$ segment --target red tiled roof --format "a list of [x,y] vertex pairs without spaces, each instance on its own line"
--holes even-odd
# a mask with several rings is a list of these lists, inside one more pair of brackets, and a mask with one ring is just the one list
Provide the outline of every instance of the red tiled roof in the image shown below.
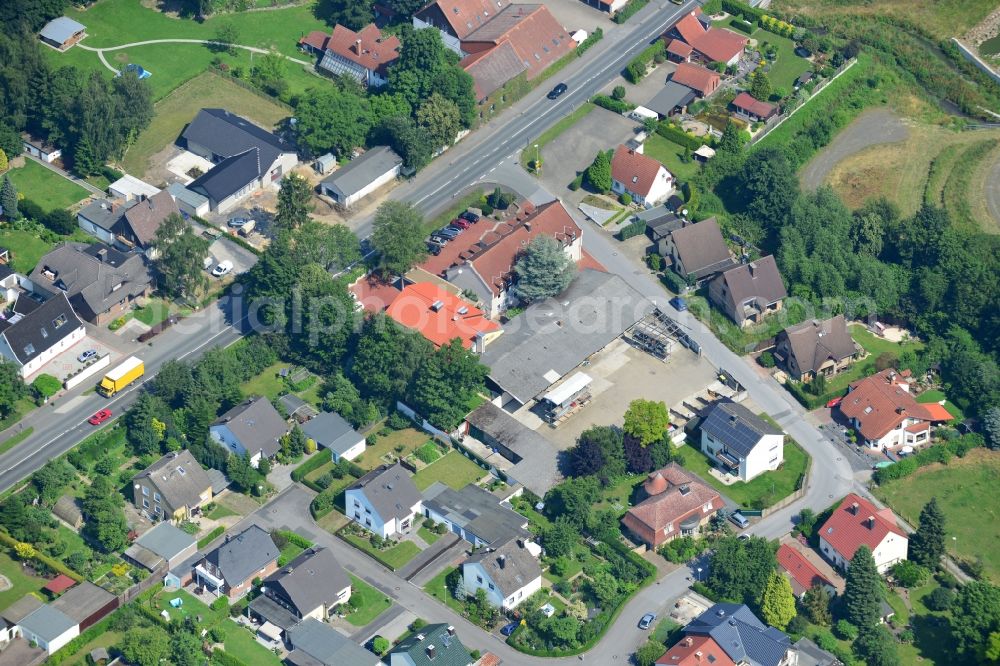
[[611,163],[613,180],[618,181],[628,190],[640,194],[644,197],[648,195],[656,179],[658,172],[664,167],[656,160],[620,144],[616,149]]
[[674,29],[685,42],[692,45],[707,32],[702,23],[697,19],[695,14],[692,12],[683,17],[674,24]]
[[[840,504],[820,530],[819,536],[829,543],[844,559],[849,561],[860,546],[865,545],[873,551],[881,544],[888,534],[893,533],[906,538],[905,532],[899,527],[891,510],[878,510],[871,502],[852,492]],[[857,503],[857,509],[852,508]]]
[[362,305],[365,311],[373,313],[381,312],[388,308],[401,292],[396,286],[382,281],[373,274],[361,277],[347,288],[355,296],[357,301]]
[[931,420],[937,422],[946,422],[956,419],[943,405],[936,403],[921,403]]
[[877,440],[898,427],[908,418],[933,420],[925,405],[918,404],[908,390],[907,384],[895,370],[888,369],[851,384],[849,393],[844,397],[839,406],[841,413],[857,422],[859,430],[866,440]]
[[401,325],[418,331],[437,347],[443,346],[455,338],[459,338],[466,349],[471,349],[478,336],[500,330],[500,325],[485,318],[481,310],[429,281],[406,286],[385,313]]
[[779,566],[788,573],[792,580],[793,587],[797,587],[796,594],[801,594],[815,585],[832,585],[812,563],[798,550],[787,544],[782,544],[779,548],[776,555]]
[[[506,42],[512,46],[521,62],[527,67],[527,79],[532,79],[569,52],[575,47],[575,43],[544,4],[530,5],[517,4],[507,6],[482,26],[462,39],[462,49],[471,52],[492,48]],[[521,72],[514,72],[511,78]]]
[[45,590],[53,594],[60,594],[77,584],[76,581],[65,574],[59,574],[44,586]]
[[366,25],[361,31],[357,32],[338,24],[334,28],[325,48],[369,70],[378,71],[384,74],[387,66],[399,58],[400,40],[394,35],[383,38],[381,31],[373,24]]
[[659,665],[680,666],[736,666],[732,660],[711,636],[705,635],[689,635],[680,640],[655,662]]
[[603,272],[607,272],[606,268],[589,253],[584,249],[581,253],[581,259],[577,263],[577,269],[581,271],[589,269],[596,270]]
[[679,39],[673,39],[668,44],[666,49],[669,54],[675,55],[683,58],[687,58],[692,54],[693,49],[690,45]]
[[[693,516],[710,515],[702,511],[703,505],[710,504],[713,512],[721,508],[724,504],[719,493],[695,476],[674,463],[671,463],[649,477],[656,480],[656,475],[662,476],[666,483],[666,489],[662,492],[649,496],[628,511],[622,519],[622,523],[636,534],[655,547],[667,539],[680,533],[680,523]],[[681,490],[681,486],[687,486],[690,491],[684,494]],[[664,529],[671,523],[671,529],[665,533]],[[656,487],[656,483],[651,483],[649,487]]]
[[718,87],[720,79],[719,74],[699,65],[688,63],[679,63],[671,79],[676,82],[689,87],[699,92],[703,95],[710,93]]
[[777,110],[774,105],[758,100],[746,92],[741,92],[736,96],[732,102],[733,106],[760,117],[767,118]]
[[510,0],[437,0],[424,7],[416,14],[417,18],[431,18],[428,14],[435,6],[458,38],[463,39],[469,34],[487,23],[503,8],[497,5],[510,5]]
[[325,51],[330,35],[322,31],[313,31],[299,40],[299,44],[308,46],[319,51]]
[[727,30],[713,27],[697,38],[696,42],[689,42],[694,48],[711,61],[728,62],[742,51],[748,42],[747,38]]

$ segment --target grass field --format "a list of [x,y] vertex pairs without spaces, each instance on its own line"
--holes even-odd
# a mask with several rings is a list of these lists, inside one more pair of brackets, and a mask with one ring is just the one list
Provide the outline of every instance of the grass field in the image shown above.
[[0,443],[0,454],[4,453],[12,448],[28,437],[33,433],[33,427],[29,427],[8,438],[8,439]]
[[6,175],[8,175],[20,194],[38,205],[47,212],[52,210],[68,208],[89,196],[87,190],[29,159],[25,158],[25,163],[23,167],[9,170]]
[[961,35],[984,19],[996,6],[995,0],[879,0],[875,3],[868,0],[776,0],[773,6],[777,12],[786,11],[813,17],[821,17],[828,14],[887,15],[905,19],[942,38]]
[[126,154],[122,164],[126,171],[138,175],[148,172],[150,158],[165,147],[175,141],[187,123],[191,121],[199,109],[205,106],[225,108],[267,127],[272,127],[280,120],[290,115],[290,111],[283,106],[256,95],[224,77],[208,73],[204,73],[188,81],[156,104],[156,114],[150,126],[140,134]]
[[945,392],[938,390],[929,390],[920,394],[917,398],[917,403],[940,403],[941,400],[945,400],[944,405],[945,409],[958,420],[964,420],[965,416],[963,412],[957,405],[946,399]]
[[16,561],[9,556],[6,550],[0,550],[0,573],[7,577],[11,583],[11,588],[0,593],[0,608],[5,608],[28,593],[38,591],[48,582],[44,579],[25,574],[20,562]]
[[692,159],[689,163],[682,160],[686,150],[682,146],[669,140],[658,134],[654,133],[649,135],[644,144],[644,153],[660,162],[680,181],[688,181],[699,171],[700,165]]
[[857,208],[873,197],[886,196],[900,208],[903,215],[912,215],[924,201],[947,208],[956,224],[970,230],[977,228],[1000,234],[1000,222],[990,215],[985,203],[984,191],[989,167],[1000,158],[1000,130],[986,130],[974,132],[959,132],[909,119],[909,138],[900,142],[876,145],[853,154],[842,160],[830,171],[827,181],[851,208]]
[[418,535],[429,545],[433,544],[437,540],[442,536],[433,531],[422,526],[418,530]]
[[947,546],[950,553],[971,562],[981,557],[985,573],[994,583],[1000,582],[1000,505],[995,501],[996,489],[1000,479],[1000,453],[976,448],[963,459],[954,459],[947,465],[936,464],[924,467],[907,477],[876,488],[875,494],[889,505],[912,525],[916,525],[924,504],[935,496],[946,518]]
[[350,575],[352,586],[351,600],[357,606],[357,610],[347,615],[345,619],[354,626],[363,627],[371,622],[392,605],[391,600],[378,590],[354,575]]
[[392,570],[397,570],[401,568],[421,551],[412,541],[403,541],[396,545],[384,550],[378,550],[373,547],[369,540],[346,532],[341,532],[340,536],[353,545],[371,556]]
[[751,36],[762,45],[766,43],[774,46],[777,52],[777,57],[768,72],[768,77],[774,89],[781,88],[787,93],[791,93],[796,79],[811,68],[812,64],[807,60],[794,54],[795,44],[793,40],[758,28]]
[[439,481],[457,490],[482,478],[487,472],[459,452],[454,450],[444,456],[413,475],[413,482],[419,490],[423,491],[434,483]]
[[535,144],[538,144],[538,152],[545,146],[571,127],[597,107],[589,102],[581,106],[565,117],[556,122],[553,126],[544,132],[536,140],[527,142],[529,147],[523,150],[520,158],[522,167],[531,172],[528,164],[535,159],[536,153]]
[[423,588],[426,593],[443,603],[458,614],[462,614],[464,609],[461,603],[455,599],[450,590],[447,589],[446,580],[447,577],[456,567],[448,567],[428,582]]
[[40,258],[52,248],[52,244],[42,241],[32,232],[9,230],[0,230],[0,246],[12,249],[12,268],[17,272],[24,274],[30,273]]
[[413,428],[407,428],[390,433],[383,437],[379,437],[375,444],[367,447],[363,455],[353,461],[363,468],[369,470],[373,469],[379,465],[381,456],[391,453],[395,456],[404,457],[428,441],[428,435]]

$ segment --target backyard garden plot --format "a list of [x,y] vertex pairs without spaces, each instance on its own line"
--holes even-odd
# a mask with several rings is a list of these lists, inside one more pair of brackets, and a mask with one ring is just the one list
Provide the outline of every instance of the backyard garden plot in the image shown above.
[[417,472],[413,477],[413,482],[420,491],[424,490],[434,483],[439,481],[452,488],[458,490],[481,479],[487,472],[457,450],[452,450]]
[[58,209],[66,209],[88,197],[87,190],[32,160],[25,158],[23,167],[9,170],[6,174],[22,196],[26,199],[31,200],[47,212]]

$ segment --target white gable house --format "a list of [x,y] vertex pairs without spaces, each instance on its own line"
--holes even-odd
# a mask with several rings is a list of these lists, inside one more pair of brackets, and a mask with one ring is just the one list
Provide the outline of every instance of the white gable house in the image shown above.
[[701,447],[703,452],[729,472],[743,481],[748,481],[765,472],[776,470],[783,460],[783,447],[784,435],[782,431],[757,416],[741,405],[730,401],[719,401],[713,405],[701,425]]
[[366,529],[385,538],[400,534],[409,533],[415,521],[423,511],[423,499],[410,477],[400,464],[389,466],[381,466],[359,479],[345,491],[345,507],[348,517]]
[[535,544],[518,539],[513,539],[496,550],[483,549],[468,558],[462,566],[465,589],[468,594],[475,595],[479,589],[483,589],[489,603],[506,611],[515,607],[541,588],[541,570],[537,557],[540,553],[540,548]]

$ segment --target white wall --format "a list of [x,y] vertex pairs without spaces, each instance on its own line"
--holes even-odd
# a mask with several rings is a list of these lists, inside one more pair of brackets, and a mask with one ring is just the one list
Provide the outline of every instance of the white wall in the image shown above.
[[[210,436],[217,444],[238,455],[243,455],[249,452],[246,448],[232,432],[225,423],[210,426]],[[250,453],[250,461],[252,466],[256,468],[262,456],[262,452],[258,450]]]
[[[80,341],[85,337],[85,328],[81,325],[76,329],[54,345],[37,356],[26,364],[20,367],[20,375],[26,380],[41,369],[57,355],[70,348]],[[19,365],[4,337],[0,335],[0,356],[7,358]]]
[[[907,558],[908,550],[908,539],[903,536],[890,532],[872,552],[879,573],[884,574],[895,564]],[[849,559],[835,549],[826,539],[820,536],[820,550],[833,564],[846,571],[850,564]]]
[[392,519],[386,524],[367,499],[362,489],[350,489],[345,492],[345,510],[349,518],[365,528],[385,538],[397,532],[396,519]]
[[331,453],[335,462],[339,462],[342,458],[349,461],[353,460],[364,452],[366,448],[366,441],[363,436],[359,441],[343,453],[339,455],[331,450]]
[[765,435],[759,443],[741,463],[741,477],[744,481],[748,481],[765,472],[776,470],[783,460],[783,435]]
[[35,642],[40,647],[46,650],[49,655],[54,653],[80,634],[79,625],[76,625],[50,642],[46,642],[36,635],[27,631],[22,627],[23,636],[25,640]]
[[[483,589],[489,602],[493,605],[508,610],[514,608],[541,588],[541,576],[537,577],[518,589],[512,590],[500,590],[479,562],[463,564],[463,575],[466,592],[471,596],[475,595],[478,589]],[[493,589],[489,589],[492,583]]]
[[341,205],[350,206],[356,202],[392,180],[400,173],[401,166],[397,165],[396,167],[378,177],[363,188],[354,194],[346,197]]
[[113,236],[110,231],[104,229],[94,224],[82,216],[78,214],[77,219],[79,227],[85,232],[106,243],[113,243]]

